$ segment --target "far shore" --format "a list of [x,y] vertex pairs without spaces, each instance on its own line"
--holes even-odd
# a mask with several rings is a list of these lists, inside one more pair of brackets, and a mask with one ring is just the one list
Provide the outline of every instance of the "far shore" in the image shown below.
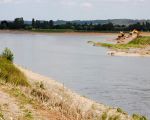
[[[63,35],[99,35],[97,36],[101,35],[99,36],[104,35],[112,35],[116,36],[119,34],[116,32],[111,32],[113,31],[108,32],[110,31],[104,32],[100,31],[100,32],[97,31],[93,32],[89,32],[83,31],[85,32],[72,31],[68,32],[70,31],[63,32],[65,31],[59,32],[39,32],[41,31],[37,32],[39,31],[24,30],[0,30],[0,33],[5,33],[20,34],[46,34],[47,35],[52,34],[56,34],[60,35],[58,34]],[[150,32],[142,32],[141,34],[144,36],[150,36]]]
[[[62,34],[67,35],[117,35],[117,33],[113,32],[100,32],[94,31],[96,32],[84,32],[86,31],[82,32],[71,31],[69,32],[70,31],[63,32],[65,31],[59,32],[39,32],[41,31],[37,32],[39,31],[24,30],[0,30],[0,33],[7,33],[20,34],[20,33],[23,34],[48,34],[46,35],[51,34],[60,34],[64,35]],[[149,34],[150,36],[150,33]]]

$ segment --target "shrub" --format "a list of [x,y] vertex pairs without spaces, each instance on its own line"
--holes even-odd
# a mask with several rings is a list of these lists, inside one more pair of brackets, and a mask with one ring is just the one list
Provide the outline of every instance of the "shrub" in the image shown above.
[[137,114],[133,114],[132,116],[133,120],[146,120],[148,119],[144,116],[139,115]]
[[117,112],[121,113],[125,113],[121,108],[117,108]]
[[10,49],[9,48],[5,48],[3,52],[2,53],[2,57],[3,57],[12,62],[13,62],[14,56]]

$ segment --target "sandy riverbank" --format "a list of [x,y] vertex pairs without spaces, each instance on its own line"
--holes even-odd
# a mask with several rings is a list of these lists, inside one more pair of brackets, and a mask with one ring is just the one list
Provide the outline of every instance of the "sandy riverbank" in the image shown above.
[[[72,35],[70,34],[77,35],[79,34],[80,36],[80,34],[83,35],[116,35],[117,37],[118,33],[116,32],[37,32],[25,30],[0,30],[0,33],[9,33],[20,34],[18,33],[25,34],[68,34]],[[141,34],[144,36],[150,36],[150,32],[142,32]]]
[[150,55],[146,54],[134,53],[130,53],[126,52],[116,51],[111,50],[107,52],[108,55],[115,56],[120,56],[124,57],[122,56],[127,57],[150,57]]
[[55,102],[52,104],[57,104],[55,103],[56,101],[58,105],[59,104],[61,103],[63,107],[62,106],[64,112],[66,115],[67,117],[67,114],[73,117],[69,120],[100,120],[98,119],[105,115],[107,119],[108,118],[114,118],[119,117],[119,120],[132,120],[132,118],[128,116],[128,115],[121,111],[118,111],[117,108],[113,108],[103,104],[97,103],[96,102],[89,99],[81,96],[67,88],[63,86],[63,84],[56,82],[56,81],[41,75],[37,74],[22,67],[17,65],[17,66],[27,77],[30,82],[31,83],[33,84],[39,81],[42,81],[47,91],[47,92],[51,93],[51,100],[49,101],[52,105],[51,101]]
[[[131,48],[133,47],[126,49],[116,49],[118,48],[114,49],[110,49],[107,53],[108,55],[115,56],[121,56],[136,57],[150,57],[150,47],[148,44],[146,45],[145,46],[140,48],[141,47],[137,48],[139,47],[135,48]],[[150,32],[141,32],[140,36],[141,34],[141,37],[145,38],[143,37],[149,37],[150,36]],[[133,39],[132,37],[129,41],[128,38],[124,39],[124,43],[121,43],[125,45],[127,44],[131,41],[135,40],[136,38],[135,36]],[[116,42],[115,44],[117,44]]]
[[5,33],[20,34],[48,34],[46,35],[50,34],[54,34],[69,35],[117,35],[117,33],[113,33],[109,32],[111,33],[107,32],[109,33],[105,32],[107,33],[103,32],[38,32],[23,30],[0,30],[0,33]]

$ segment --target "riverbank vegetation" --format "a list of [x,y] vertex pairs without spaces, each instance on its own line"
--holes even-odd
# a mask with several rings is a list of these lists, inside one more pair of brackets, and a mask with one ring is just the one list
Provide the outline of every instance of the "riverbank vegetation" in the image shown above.
[[150,25],[149,21],[147,21],[140,23],[138,22],[134,24],[126,25],[117,25],[110,22],[109,23],[97,24],[91,22],[85,23],[68,22],[56,24],[53,20],[46,21],[44,20],[38,20],[32,19],[32,21],[25,22],[23,18],[17,18],[13,21],[10,21],[4,20],[0,22],[0,29],[8,29],[15,30],[13,29],[22,30],[29,30],[39,32],[107,32],[124,31],[130,31],[134,29],[136,29],[142,31],[150,31]]
[[13,61],[13,54],[7,47],[2,54],[1,56],[0,54],[0,79],[6,82],[6,83],[10,83],[16,85],[29,86],[29,84],[26,77],[25,76],[21,71],[14,66]]
[[150,45],[150,37],[139,37],[135,39],[126,44],[117,44],[103,43],[99,42],[93,44],[96,46],[100,46],[109,48],[114,49],[123,49],[138,48],[144,48]]

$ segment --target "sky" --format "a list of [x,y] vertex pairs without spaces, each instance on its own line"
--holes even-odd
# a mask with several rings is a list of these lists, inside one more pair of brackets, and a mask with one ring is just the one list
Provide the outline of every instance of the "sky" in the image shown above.
[[52,20],[50,19],[57,20],[86,20],[107,19],[121,19],[119,18],[126,19],[150,19],[150,0],[0,0],[0,20],[4,20],[4,19],[8,20],[12,20],[17,17],[22,17],[26,20],[30,20],[33,18],[43,20]]

